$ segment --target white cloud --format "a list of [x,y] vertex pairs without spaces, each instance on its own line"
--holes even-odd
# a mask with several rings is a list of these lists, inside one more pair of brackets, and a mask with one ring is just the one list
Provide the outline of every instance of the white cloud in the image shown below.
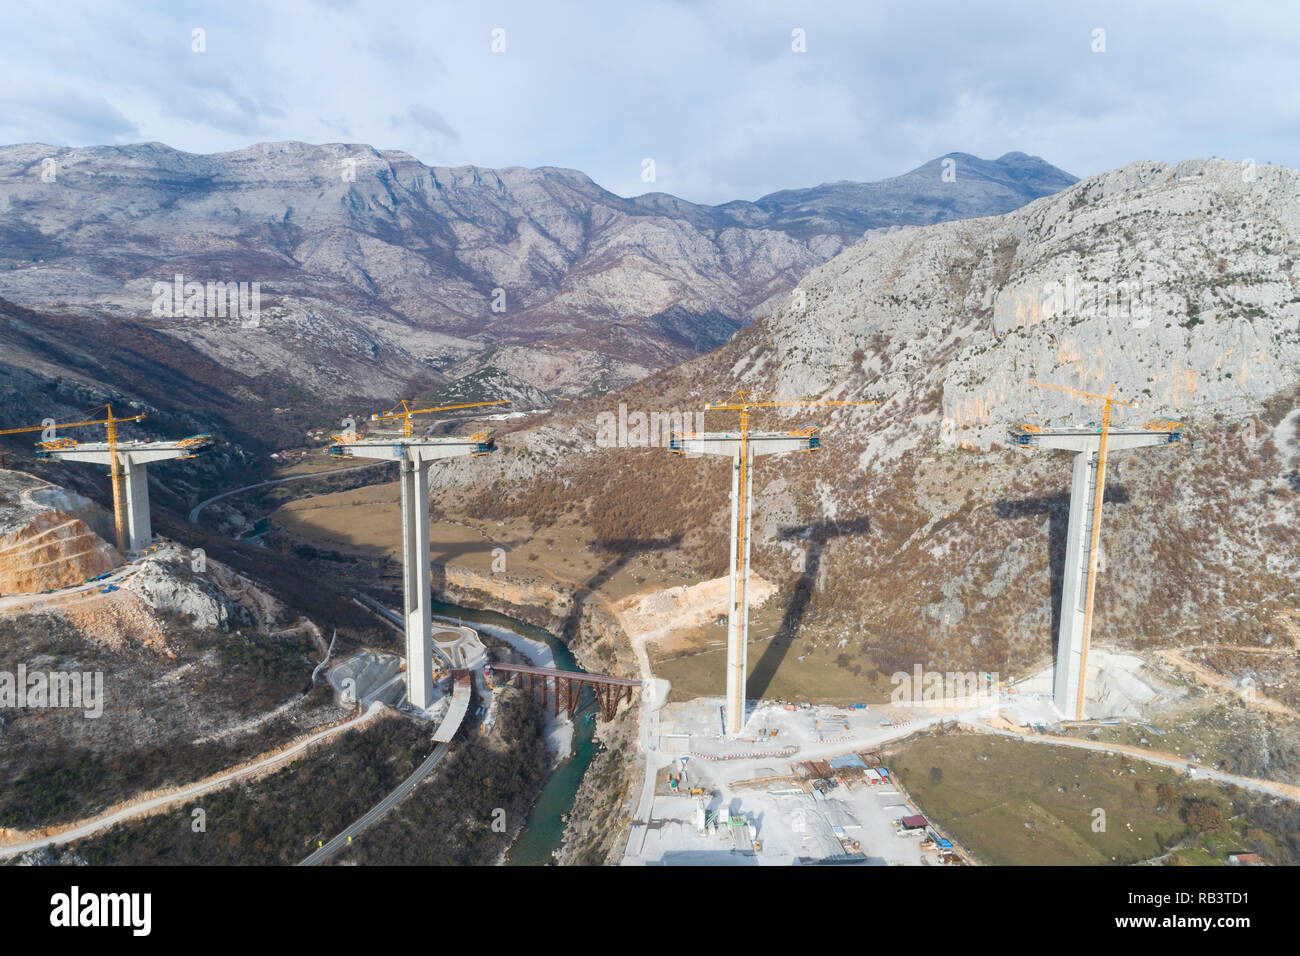
[[[349,141],[405,150],[433,164],[573,166],[621,195],[660,190],[698,201],[719,202],[838,179],[873,179],[896,174],[950,150],[990,156],[1023,149],[1082,176],[1141,158],[1172,160],[1213,154],[1296,165],[1300,103],[1292,73],[1300,16],[1286,5],[1162,3],[865,5],[857,2],[641,2],[630,4],[483,2],[471,5],[321,2],[194,4],[105,1],[51,9],[33,4],[9,9],[0,45],[0,139],[74,145],[154,140],[195,152],[237,149],[261,140]],[[656,159],[657,182],[641,182],[641,160]],[[1106,29],[1107,52],[1092,53],[1092,30]],[[806,31],[807,53],[791,50],[791,30]],[[506,53],[490,50],[494,28],[505,29]],[[206,53],[191,51],[193,29],[205,30]]]

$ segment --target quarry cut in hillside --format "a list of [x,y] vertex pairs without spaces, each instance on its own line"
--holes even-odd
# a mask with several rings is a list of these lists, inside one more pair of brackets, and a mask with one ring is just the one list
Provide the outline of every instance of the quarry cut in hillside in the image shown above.
[[[730,578],[724,576],[690,586],[678,586],[630,596],[615,603],[612,609],[622,628],[634,643],[646,639],[656,640],[678,631],[706,626],[716,619],[727,616]],[[776,591],[776,587],[758,575],[751,575],[749,583],[749,605],[751,609],[760,608]]]
[[0,470],[0,594],[33,593],[78,583],[116,568],[123,563],[123,556],[101,535],[111,533],[112,519],[102,508],[80,495],[21,472]]
[[78,614],[89,615],[83,625],[116,638],[164,633],[155,615],[180,615],[197,629],[222,631],[253,625],[266,632],[286,613],[283,604],[254,583],[217,561],[205,558],[197,570],[190,550],[169,541],[155,553],[127,565],[121,554],[105,539],[113,534],[112,516],[97,504],[67,489],[20,471],[0,471],[0,595],[34,594],[81,584],[88,579],[122,567],[126,572],[118,592],[101,600],[82,601]]

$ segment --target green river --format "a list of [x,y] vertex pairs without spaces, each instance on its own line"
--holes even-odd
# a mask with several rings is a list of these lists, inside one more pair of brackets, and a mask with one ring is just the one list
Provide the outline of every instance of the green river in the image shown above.
[[[564,824],[563,818],[572,808],[582,778],[596,752],[593,694],[588,690],[583,690],[573,736],[573,755],[563,761],[554,769],[537,800],[529,819],[507,855],[506,865],[537,866],[553,863],[552,853],[560,847]],[[565,644],[547,631],[495,612],[466,608],[435,601],[431,604],[433,613],[445,619],[485,626],[484,632],[491,636],[493,628],[503,629],[528,638],[545,642],[550,648],[559,669],[582,671]]]

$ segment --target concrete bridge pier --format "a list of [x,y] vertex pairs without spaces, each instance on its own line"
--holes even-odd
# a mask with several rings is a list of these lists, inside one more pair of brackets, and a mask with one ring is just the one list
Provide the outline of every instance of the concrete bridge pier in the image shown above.
[[[117,444],[117,455],[124,486],[123,502],[115,501],[115,507],[120,507],[125,525],[125,543],[128,551],[137,552],[149,547],[153,540],[150,513],[147,466],[154,462],[191,459],[211,442],[211,436],[199,435],[175,442],[134,442]],[[112,467],[111,452],[107,443],[71,443],[64,445],[54,442],[41,447],[39,457],[63,461],[92,463]]]
[[430,465],[437,460],[468,455],[476,456],[490,453],[494,447],[490,431],[464,437],[412,437],[399,439],[338,437],[329,449],[332,456],[393,460],[399,467],[403,548],[404,614],[407,671],[406,678],[408,703],[426,711],[433,703],[434,689],[432,673],[433,657],[429,492],[430,488]]
[[432,654],[432,629],[429,522],[429,460],[405,459],[400,462],[403,556],[404,608],[407,666],[407,689],[409,703],[421,709],[427,709],[433,703]]
[[[1090,638],[1090,623],[1087,619],[1088,594],[1095,571],[1092,566],[1092,544],[1094,536],[1094,519],[1100,523],[1098,484],[1105,481],[1104,469],[1099,467],[1102,438],[1099,429],[1088,427],[1046,429],[1016,425],[1010,429],[1008,440],[1013,444],[1029,447],[1058,449],[1074,452],[1067,537],[1061,596],[1061,609],[1054,670],[1053,703],[1059,714],[1070,719],[1083,719],[1079,707],[1081,682],[1085,681],[1085,654]],[[1142,426],[1110,428],[1107,437],[1107,456],[1119,451],[1176,443],[1181,440],[1181,429]]]

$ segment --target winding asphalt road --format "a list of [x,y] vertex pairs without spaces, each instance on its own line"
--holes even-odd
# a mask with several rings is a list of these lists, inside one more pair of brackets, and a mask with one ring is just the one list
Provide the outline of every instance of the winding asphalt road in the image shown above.
[[447,744],[439,744],[411,775],[383,799],[342,832],[319,848],[301,862],[299,866],[314,866],[322,863],[349,843],[352,838],[358,835],[389,812],[395,805],[403,799],[432,771],[448,752]]
[[294,481],[322,477],[327,475],[373,467],[390,463],[386,459],[353,466],[312,473],[305,473],[261,482],[242,487],[219,494],[199,503],[189,514],[189,522],[196,525],[199,515],[203,508],[214,502],[252,489]]

